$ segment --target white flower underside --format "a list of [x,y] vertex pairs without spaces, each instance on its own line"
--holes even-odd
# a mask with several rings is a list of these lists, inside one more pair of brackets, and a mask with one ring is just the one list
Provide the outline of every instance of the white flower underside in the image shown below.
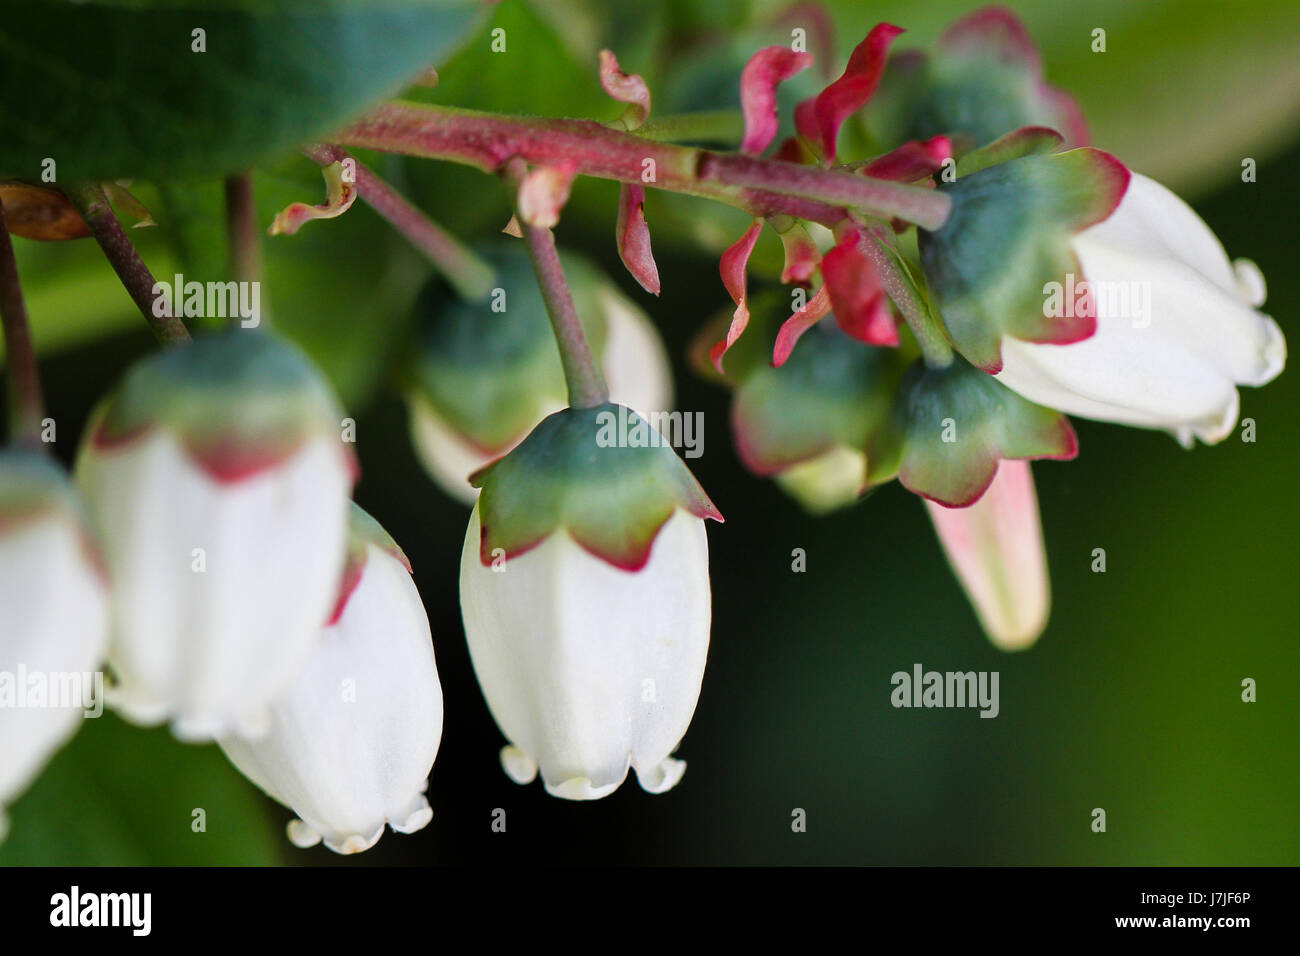
[[1069,345],[1033,344],[1010,338],[1003,339],[1003,368],[997,378],[1030,400],[1079,416],[1137,426],[1166,429],[1187,446],[1195,436],[1210,444],[1224,439],[1236,423],[1239,407],[1238,385],[1263,385],[1276,376],[1285,364],[1286,343],[1275,321],[1251,307],[1262,302],[1263,279],[1250,263],[1234,269],[1217,238],[1184,202],[1160,185],[1135,173],[1128,192],[1115,215],[1073,238],[1084,278],[1093,283],[1150,284],[1150,316],[1116,315],[1107,296],[1098,296],[1098,331],[1089,339]]
[[233,732],[255,735],[265,729],[268,703],[291,681],[315,643],[334,604],[345,553],[350,476],[335,441],[312,438],[287,461],[245,480],[222,485],[190,461],[172,435],[160,430],[118,452],[89,451],[78,464],[78,478],[100,530],[114,586],[114,624],[109,658],[121,683],[110,690],[109,703],[130,720],[151,725],[169,719],[178,738],[202,740]]
[[[99,671],[107,648],[109,613],[108,589],[86,557],[80,529],[72,516],[55,512],[14,528],[0,538],[0,670],[17,678],[20,664],[27,676],[38,675],[49,687],[60,675],[82,675]],[[77,730],[85,709],[76,701],[72,707],[0,707],[0,839],[4,831],[3,808],[28,787],[50,757]]]
[[707,656],[711,609],[706,531],[702,520],[678,509],[658,533],[648,563],[638,572],[623,571],[584,550],[562,529],[533,549],[508,560],[500,572],[484,566],[479,559],[480,524],[477,505],[469,522],[461,564],[461,599],[466,633],[475,671],[494,718],[511,745],[502,752],[503,769],[517,782],[528,783],[539,770],[549,793],[568,799],[597,799],[615,791],[632,768],[644,789],[658,794],[677,784],[685,763],[670,757],[688,727],[696,705]]
[[[627,301],[623,294],[603,288],[599,294],[606,318],[606,337],[602,365],[613,403],[625,405],[647,418],[651,412],[670,409],[673,399],[671,369],[664,347],[653,325],[643,312]],[[424,466],[441,489],[458,501],[471,506],[477,498],[478,490],[468,484],[467,476],[512,448],[525,438],[531,427],[500,452],[487,454],[466,441],[421,395],[409,395],[412,442]],[[561,401],[540,401],[532,416],[533,424],[567,406]]]
[[386,824],[399,833],[415,832],[433,817],[424,790],[442,738],[443,701],[427,616],[415,586],[405,567],[386,551],[369,544],[365,569],[338,622],[324,630],[320,642],[286,692],[272,705],[269,732],[257,740],[228,737],[220,742],[229,759],[256,785],[300,816],[288,826],[290,839],[303,848],[321,841],[338,853],[356,853],[375,845]]

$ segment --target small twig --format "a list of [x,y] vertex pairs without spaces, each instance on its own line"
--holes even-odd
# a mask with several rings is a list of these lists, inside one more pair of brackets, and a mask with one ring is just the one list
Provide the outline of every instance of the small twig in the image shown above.
[[10,438],[14,443],[44,450],[45,446],[41,439],[44,405],[27,313],[12,243],[3,209],[0,203],[0,315],[2,319],[6,352],[9,406]]
[[[609,402],[609,392],[601,372],[595,362],[582,327],[558,254],[552,229],[531,225],[520,218],[519,223],[555,335],[568,391],[570,405],[575,408],[592,408]],[[527,170],[524,160],[516,159],[506,164],[506,178],[516,192]]]
[[495,280],[492,268],[407,200],[392,186],[342,148],[330,145],[311,145],[303,149],[304,154],[322,166],[351,159],[355,164],[357,194],[423,253],[464,299],[477,302],[487,296]]
[[89,185],[74,190],[68,195],[77,207],[122,283],[152,329],[158,341],[164,344],[173,344],[190,340],[189,334],[180,318],[170,314],[171,309],[155,308],[156,301],[164,297],[154,291],[157,283],[119,222],[100,185]]

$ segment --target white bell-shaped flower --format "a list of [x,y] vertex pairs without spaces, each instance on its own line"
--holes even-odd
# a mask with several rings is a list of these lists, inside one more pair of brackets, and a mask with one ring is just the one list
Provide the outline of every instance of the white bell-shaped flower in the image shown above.
[[170,722],[182,739],[208,739],[234,732],[253,735],[265,729],[268,705],[299,672],[333,606],[346,551],[347,518],[355,465],[340,435],[341,414],[326,383],[298,351],[265,333],[236,330],[165,350],[140,362],[93,417],[75,471],[101,537],[113,582],[114,608],[110,661],[118,682],[109,692],[109,704],[136,723]]
[[1218,239],[1189,206],[1160,184],[1135,172],[1118,208],[1108,218],[1072,237],[1071,244],[1092,294],[1097,317],[1096,333],[1069,345],[1037,344],[1005,337],[999,380],[1035,403],[1087,418],[1168,430],[1186,446],[1196,438],[1209,443],[1220,441],[1233,429],[1239,413],[1238,385],[1262,386],[1279,374],[1285,363],[1287,345],[1275,321],[1255,308],[1264,302],[1264,282],[1258,270],[1248,261],[1230,262]]
[[237,768],[274,799],[291,808],[300,818],[289,824],[289,837],[300,847],[321,842],[338,853],[356,853],[374,845],[387,823],[396,832],[410,833],[427,825],[433,814],[423,792],[442,737],[443,702],[427,616],[403,553],[371,517],[354,506],[351,545],[336,614],[294,681],[272,707],[269,733],[256,740],[228,736],[220,745]]
[[60,468],[35,453],[7,451],[0,453],[0,839],[5,831],[4,807],[26,789],[51,756],[76,731],[84,717],[97,717],[102,709],[102,663],[107,646],[109,621],[109,588],[74,489]]
[[645,790],[658,794],[674,787],[685,771],[685,762],[670,757],[688,728],[697,702],[707,656],[711,609],[706,531],[703,520],[679,509],[658,533],[648,563],[638,571],[620,569],[585,549],[563,530],[496,570],[480,561],[480,519],[477,505],[469,523],[462,560],[461,596],[466,634],[476,673],[493,716],[511,745],[502,751],[503,768],[518,783],[529,783],[540,769],[545,788],[555,796],[579,800],[600,798],[616,790],[632,767]]
[[594,441],[597,421],[614,407],[570,410],[548,417],[520,447],[477,477],[484,491],[472,512],[462,554],[460,590],[464,625],[474,667],[491,712],[511,745],[501,752],[504,770],[522,784],[540,772],[548,792],[567,799],[598,799],[617,789],[632,768],[646,791],[660,793],[677,784],[686,766],[671,756],[688,727],[698,698],[708,650],[712,606],[704,517],[721,518],[681,461],[668,448],[603,448]]

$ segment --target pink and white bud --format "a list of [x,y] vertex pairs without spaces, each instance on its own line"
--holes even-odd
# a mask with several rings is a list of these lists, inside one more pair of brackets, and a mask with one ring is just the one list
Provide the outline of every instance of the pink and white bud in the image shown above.
[[1029,461],[1003,459],[991,485],[979,499],[965,508],[949,508],[928,499],[924,501],[950,564],[974,608],[982,626],[994,644],[1004,650],[1021,650],[1034,644],[1047,624],[1050,602],[1047,563],[1037,502]]

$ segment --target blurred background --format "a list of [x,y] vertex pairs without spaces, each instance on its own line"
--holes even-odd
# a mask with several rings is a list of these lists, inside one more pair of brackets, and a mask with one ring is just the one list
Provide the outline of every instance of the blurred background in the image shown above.
[[[105,716],[86,725],[13,809],[0,864],[421,864],[550,863],[701,864],[1294,864],[1300,862],[1300,659],[1296,543],[1300,538],[1300,380],[1293,371],[1242,398],[1242,415],[1257,422],[1257,440],[1184,451],[1167,435],[1077,421],[1079,460],[1035,465],[1053,584],[1052,623],[1033,650],[1005,655],[989,645],[945,563],[920,502],[894,483],[849,510],[814,520],[774,486],[743,471],[731,447],[726,392],[697,378],[683,358],[696,329],[728,301],[717,274],[717,252],[740,233],[745,218],[705,202],[652,193],[646,206],[664,289],[658,301],[641,292],[619,263],[613,241],[616,188],[581,179],[557,233],[563,246],[587,253],[654,318],[675,361],[679,409],[705,413],[705,455],[690,464],[728,521],[710,528],[715,615],[710,661],[694,722],[679,751],[689,769],[675,791],[650,797],[632,782],[599,803],[572,804],[509,782],[496,761],[502,741],[473,679],[458,614],[457,569],[468,511],[439,492],[417,464],[408,441],[406,409],[390,382],[412,301],[429,268],[365,206],[266,243],[265,299],[278,327],[303,345],[332,377],[357,425],[362,477],[356,497],[407,550],[430,617],[446,703],[446,728],[428,792],[435,820],[415,836],[388,835],[358,858],[294,849],[282,835],[291,812],[267,800],[211,747],[192,747]],[[1048,80],[1078,97],[1098,145],[1183,194],[1235,255],[1254,258],[1269,282],[1267,309],[1294,340],[1300,279],[1295,263],[1300,114],[1300,6],[1290,2],[1070,2],[1014,3],[1044,54]],[[503,0],[444,63],[428,101],[505,111],[611,119],[621,111],[599,89],[595,52],[606,45],[650,82],[657,114],[738,105],[737,75],[752,50],[790,35],[772,24],[781,4],[651,0],[623,6],[584,0]],[[153,341],[92,242],[38,244],[18,239],[18,250],[61,456],[70,461],[90,406]],[[133,234],[156,275],[219,276],[225,256],[219,182],[136,184],[160,226]],[[509,217],[503,189],[475,170],[367,155],[366,159],[464,239],[493,235]],[[928,669],[1000,671],[1001,715],[985,721],[972,710],[894,710],[889,675],[919,662]],[[977,3],[917,1],[825,4],[835,24],[836,76],[848,51],[878,19],[908,28],[896,47],[924,44]],[[262,222],[292,200],[318,201],[321,175],[308,160],[289,156],[255,170]],[[508,53],[489,54],[488,30],[507,29]],[[807,572],[791,572],[791,549],[806,549]],[[1258,702],[1241,702],[1242,679],[1257,681]],[[191,832],[191,810],[206,809],[207,832]],[[1107,573],[1091,572],[1093,548],[1106,549]],[[1095,807],[1107,810],[1107,833],[1090,830]],[[507,832],[491,832],[493,809],[506,809]],[[774,239],[757,261],[770,270],[780,247]],[[791,832],[794,809],[807,811],[807,833]],[[1257,160],[1256,182],[1242,182],[1242,159]],[[1093,29],[1106,30],[1106,53],[1092,53]]]

